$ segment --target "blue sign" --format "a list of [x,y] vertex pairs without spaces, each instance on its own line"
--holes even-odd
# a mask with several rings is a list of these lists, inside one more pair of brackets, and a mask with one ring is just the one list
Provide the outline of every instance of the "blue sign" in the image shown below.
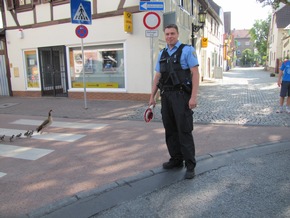
[[142,11],[163,11],[164,9],[164,2],[152,2],[144,1],[140,1],[139,10]]
[[80,0],[71,0],[71,22],[77,24],[92,24],[91,7],[91,3],[90,1]]

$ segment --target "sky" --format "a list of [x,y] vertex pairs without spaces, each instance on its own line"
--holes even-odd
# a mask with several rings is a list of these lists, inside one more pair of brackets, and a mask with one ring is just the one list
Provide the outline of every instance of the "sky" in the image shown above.
[[222,7],[223,11],[226,12],[231,11],[231,29],[248,29],[252,28],[252,27],[255,22],[255,20],[265,20],[267,17],[270,12],[271,14],[271,8],[272,7],[268,6],[263,7],[262,4],[256,2],[256,0],[212,0],[221,7]]

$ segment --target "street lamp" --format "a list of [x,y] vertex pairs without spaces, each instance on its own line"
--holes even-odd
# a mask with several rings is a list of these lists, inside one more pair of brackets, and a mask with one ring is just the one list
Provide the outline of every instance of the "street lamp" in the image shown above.
[[195,46],[194,35],[194,33],[199,31],[202,27],[203,29],[206,20],[206,16],[207,12],[203,10],[203,8],[201,5],[199,8],[198,19],[198,23],[202,24],[200,25],[196,25],[192,23],[192,36],[191,34],[192,40],[192,46]]

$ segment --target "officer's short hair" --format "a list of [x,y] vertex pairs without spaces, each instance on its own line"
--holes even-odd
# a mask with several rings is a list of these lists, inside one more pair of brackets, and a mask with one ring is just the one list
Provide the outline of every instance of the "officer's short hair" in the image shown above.
[[180,32],[178,30],[178,26],[175,24],[171,24],[167,25],[164,29],[165,32],[165,29],[172,28],[176,29],[177,33]]

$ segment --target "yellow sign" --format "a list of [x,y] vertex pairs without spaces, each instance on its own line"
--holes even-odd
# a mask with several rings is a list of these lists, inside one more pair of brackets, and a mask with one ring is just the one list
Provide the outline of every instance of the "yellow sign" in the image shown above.
[[[118,83],[112,83],[114,82],[109,83],[105,83],[91,82],[87,82],[86,85],[87,88],[118,88]],[[81,82],[73,82],[72,87],[75,88],[83,88],[83,83]]]
[[132,13],[128,12],[125,12],[123,13],[124,17],[124,31],[128,33],[132,33],[133,31],[133,26]]
[[201,47],[203,48],[207,48],[208,46],[208,38],[204,38],[204,36],[201,40]]
[[19,68],[18,67],[14,67],[14,77],[19,77]]

